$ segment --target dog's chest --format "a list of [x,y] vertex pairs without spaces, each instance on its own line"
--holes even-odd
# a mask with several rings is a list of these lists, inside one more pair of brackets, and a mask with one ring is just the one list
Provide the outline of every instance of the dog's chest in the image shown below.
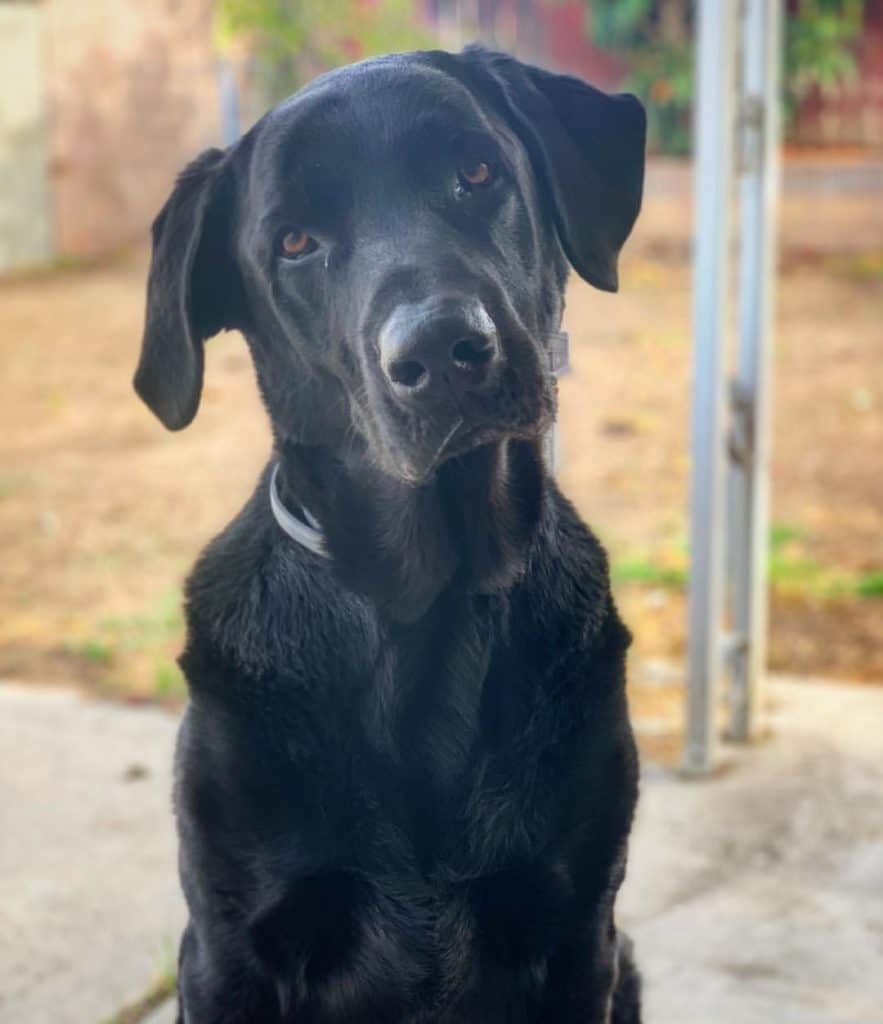
[[[191,844],[190,864],[207,849],[212,883],[242,906],[258,956],[283,982],[303,976],[304,962],[334,964],[333,981],[342,966],[372,962],[384,968],[370,987],[406,1001],[409,1009],[464,989],[483,950],[500,949],[511,962],[539,964],[557,942],[580,868],[574,862],[572,838],[606,849],[606,815],[590,778],[602,778],[600,736],[608,732],[579,682],[591,667],[591,657],[559,622],[556,633],[540,615],[515,613],[488,600],[451,600],[419,630],[386,626],[351,615],[343,627],[328,604],[309,610],[296,637],[273,649],[269,671],[242,675],[231,669],[211,685],[224,699],[195,703],[178,755],[183,770],[179,806],[184,834],[206,837]],[[407,1019],[403,1007],[375,1019]],[[190,877],[207,875],[203,864]],[[382,940],[382,957],[371,944]]]
[[[279,816],[289,830],[273,838],[273,872],[260,889],[273,895],[267,909],[258,913],[269,941],[290,951],[307,906],[330,904],[354,934],[362,934],[370,922],[379,921],[390,950],[432,989],[459,987],[482,941],[517,942],[511,956],[527,960],[541,956],[570,893],[568,872],[549,852],[549,823],[554,814],[555,793],[542,781],[541,751],[526,751],[523,741],[532,710],[520,696],[526,681],[496,664],[488,623],[478,616],[470,630],[424,638],[422,648],[390,642],[360,688],[343,689],[308,717],[314,729],[309,755],[301,741],[278,750],[279,767],[293,779],[291,814]],[[506,695],[505,721],[500,721],[502,693]],[[309,777],[308,787],[294,782]]]
[[277,775],[290,777],[292,840],[317,848],[315,856],[373,871],[372,857],[380,849],[382,861],[391,849],[422,874],[440,869],[470,875],[499,860],[493,848],[512,851],[515,834],[524,847],[527,825],[543,816],[536,807],[549,799],[536,790],[536,762],[542,751],[526,751],[523,739],[531,721],[530,682],[511,658],[500,659],[498,624],[487,602],[439,617],[436,628],[416,633],[393,629],[343,675],[318,681],[280,716],[278,709],[269,725]]

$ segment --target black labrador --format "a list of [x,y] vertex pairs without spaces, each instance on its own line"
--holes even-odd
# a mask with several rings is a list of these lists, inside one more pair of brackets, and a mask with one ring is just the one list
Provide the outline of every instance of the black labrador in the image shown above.
[[352,1024],[637,1023],[639,979],[613,917],[637,792],[637,760],[623,685],[628,635],[613,606],[604,551],[556,487],[541,454],[557,403],[547,349],[560,327],[568,260],[588,282],[609,292],[617,288],[617,255],[639,213],[646,123],[640,103],[476,47],[461,53],[419,52],[371,60],[325,75],[266,115],[232,148],[205,152],[184,171],[154,225],[146,320],[136,391],[169,429],[186,427],[200,404],[204,341],[222,329],[239,329],[247,340],[274,432],[274,457],[244,509],[200,557],[187,587],[188,642],[182,660],[191,696],[178,741],[176,799],[182,880],[191,916],[180,949],[179,1001],[184,1024]]

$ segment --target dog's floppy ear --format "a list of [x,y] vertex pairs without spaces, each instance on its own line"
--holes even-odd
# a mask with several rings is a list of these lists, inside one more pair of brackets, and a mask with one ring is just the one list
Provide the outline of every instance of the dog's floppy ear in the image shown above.
[[229,246],[230,188],[225,176],[224,151],[209,148],[181,172],[172,193],[155,220],[152,229],[153,250],[147,288],[146,318],[140,360],[133,380],[136,392],[169,430],[186,427],[197,413],[202,387],[204,355],[203,342],[223,328],[237,326],[235,308],[238,295],[235,270]]
[[479,71],[494,100],[527,149],[533,165],[554,206],[558,234],[568,258],[581,277],[604,291],[618,290],[617,257],[640,211],[644,174],[646,119],[642,104],[629,94],[609,95],[576,78],[530,66],[511,57],[475,46],[464,49],[462,59]]

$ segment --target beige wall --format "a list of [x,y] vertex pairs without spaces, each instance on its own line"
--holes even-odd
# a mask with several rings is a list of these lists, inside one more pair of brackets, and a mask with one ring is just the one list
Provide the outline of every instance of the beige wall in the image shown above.
[[0,273],[45,262],[52,254],[49,194],[46,171],[46,116],[43,67],[43,10],[39,5],[0,1]]
[[56,253],[65,256],[93,255],[142,237],[167,194],[178,170],[202,149],[218,142],[219,122],[215,61],[212,48],[212,0],[45,0],[46,84],[50,112],[49,157]]

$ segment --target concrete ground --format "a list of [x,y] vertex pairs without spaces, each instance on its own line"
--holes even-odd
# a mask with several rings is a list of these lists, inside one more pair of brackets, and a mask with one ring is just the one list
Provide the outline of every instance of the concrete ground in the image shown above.
[[[724,752],[726,766],[713,781],[684,781],[668,771],[648,764],[619,919],[634,937],[645,978],[646,1024],[883,1024],[883,689],[778,680],[771,685],[770,739],[752,750]],[[63,690],[2,686],[0,692],[0,1020],[4,1024],[99,1024],[142,996],[171,963],[183,913],[175,875],[175,848],[169,802],[174,717],[160,710],[127,708],[90,701]],[[170,1024],[175,1015],[169,1004],[154,1011],[149,1024]]]
[[627,880],[620,903],[620,923],[632,933],[645,979],[647,1023],[659,1024],[883,1024],[883,689],[779,680],[771,687],[770,738],[757,748],[723,751],[723,771],[711,781],[686,781],[647,766]]
[[144,993],[153,981],[174,966],[176,941],[185,916],[176,878],[176,849],[170,807],[172,750],[177,718],[154,708],[131,708],[85,699],[66,689],[0,686],[0,1023],[9,1024],[99,1024]]

